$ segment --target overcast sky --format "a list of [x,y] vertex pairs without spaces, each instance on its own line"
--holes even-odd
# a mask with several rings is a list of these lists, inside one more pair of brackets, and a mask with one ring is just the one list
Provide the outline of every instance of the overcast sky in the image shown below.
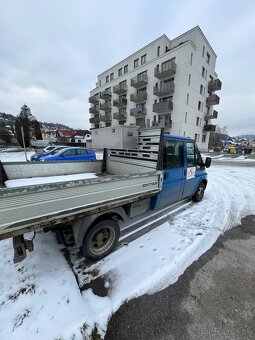
[[223,84],[222,89],[218,94],[222,99],[216,109],[219,113],[219,119],[214,122],[222,126],[228,126],[228,131],[232,135],[255,132],[255,1],[228,1],[221,0],[207,1],[135,0],[121,1],[109,0],[105,1],[93,0],[0,0],[0,111],[15,115],[19,114],[21,106],[26,103],[39,121],[60,122],[74,128],[89,129],[89,91],[95,87],[97,75],[163,34],[172,39],[197,25],[201,28],[217,55],[216,71]]

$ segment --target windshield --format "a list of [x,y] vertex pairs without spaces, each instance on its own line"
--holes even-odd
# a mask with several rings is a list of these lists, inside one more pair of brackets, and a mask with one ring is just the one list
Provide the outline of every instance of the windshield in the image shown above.
[[61,151],[63,149],[67,147],[59,147],[57,148],[51,152],[49,153],[52,155],[54,155]]

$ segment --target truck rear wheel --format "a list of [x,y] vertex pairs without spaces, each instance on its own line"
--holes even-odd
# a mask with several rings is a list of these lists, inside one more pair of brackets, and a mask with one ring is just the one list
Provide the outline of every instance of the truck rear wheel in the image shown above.
[[88,232],[85,236],[82,247],[81,246],[81,251],[84,257],[95,261],[101,259],[107,255],[113,250],[117,243],[119,238],[120,233],[119,226],[117,222],[112,220],[105,220],[98,223],[93,226]]
[[197,202],[201,201],[204,195],[205,189],[205,184],[202,182],[201,182],[198,187],[195,193],[192,197],[193,201]]

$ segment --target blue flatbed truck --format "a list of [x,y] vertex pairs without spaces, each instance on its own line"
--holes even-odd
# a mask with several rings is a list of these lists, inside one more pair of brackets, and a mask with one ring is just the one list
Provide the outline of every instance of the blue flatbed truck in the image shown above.
[[[103,160],[79,164],[82,168],[82,173],[91,172],[97,173],[97,177],[88,179],[46,184],[33,185],[14,188],[0,188],[0,240],[13,236],[14,262],[18,262],[26,258],[26,250],[33,251],[33,241],[24,239],[24,234],[41,229],[50,230],[67,226],[71,226],[76,245],[85,257],[95,261],[109,254],[116,246],[123,230],[127,230],[130,223],[138,217],[152,215],[188,197],[198,202],[202,199],[207,185],[207,177],[206,168],[210,166],[212,160],[208,157],[204,162],[194,140],[188,138],[169,135],[164,133],[163,129],[147,129],[139,131],[139,139],[137,148],[129,149],[105,149]],[[6,178],[14,173],[13,167],[26,167],[25,172],[27,176],[33,177],[33,162],[23,164],[1,164]],[[50,170],[54,162],[38,162],[35,174],[45,173],[45,167]],[[77,163],[70,162],[69,169],[77,167]]]

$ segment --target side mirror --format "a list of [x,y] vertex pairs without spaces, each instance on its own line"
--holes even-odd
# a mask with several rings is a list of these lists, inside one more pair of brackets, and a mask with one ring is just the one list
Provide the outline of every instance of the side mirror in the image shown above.
[[205,163],[205,167],[208,168],[211,166],[211,158],[210,157],[206,157]]

